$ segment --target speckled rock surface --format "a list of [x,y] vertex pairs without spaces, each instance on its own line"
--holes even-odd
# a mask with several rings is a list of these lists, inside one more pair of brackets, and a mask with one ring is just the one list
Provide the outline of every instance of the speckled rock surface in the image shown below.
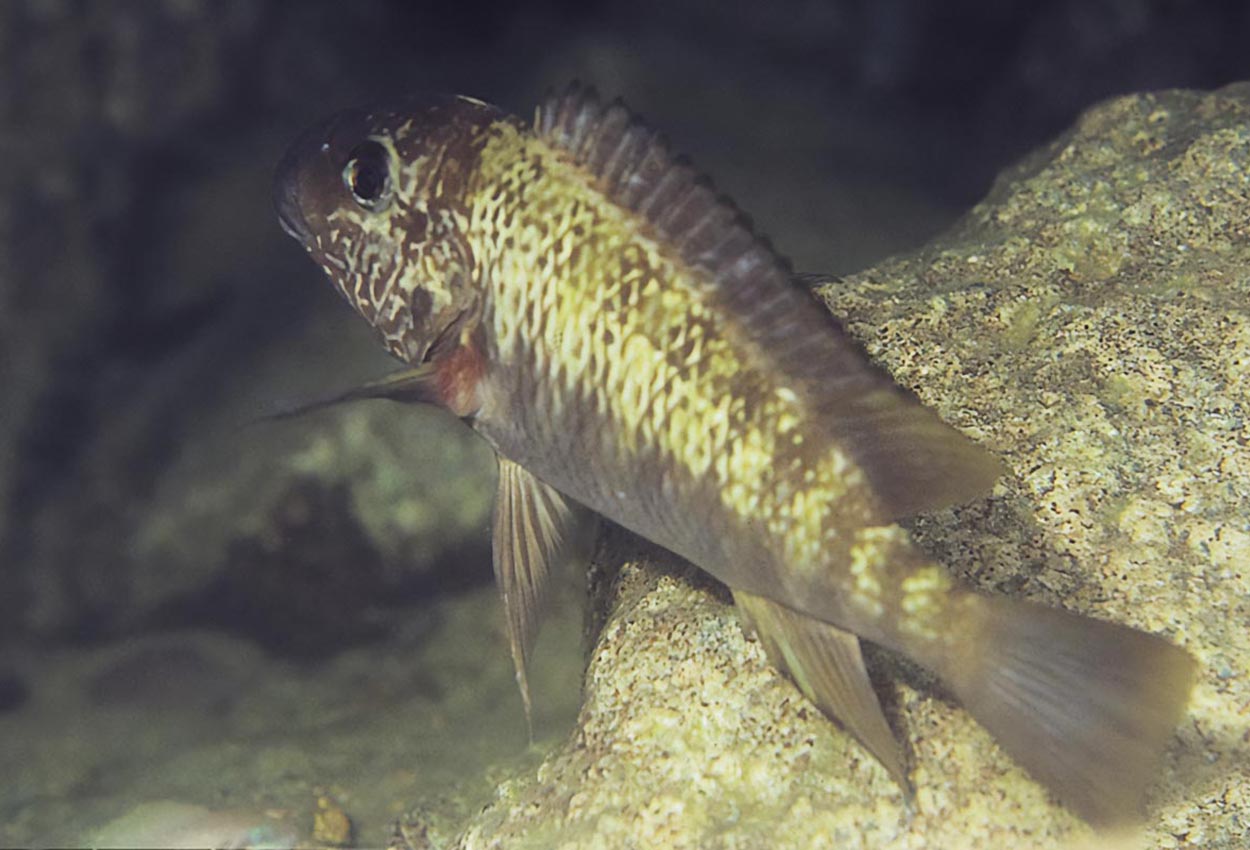
[[[1202,667],[1190,709],[1160,767],[1148,819],[1130,847],[1244,847],[1250,838],[1250,629],[1250,511],[1250,103],[1250,85],[1211,93],[1170,92],[1117,99],[1089,111],[1069,133],[1004,176],[986,201],[930,248],[819,289],[834,311],[899,381],[1005,459],[1008,471],[989,499],[913,521],[916,538],[961,577],[986,589],[1048,602],[1166,635],[1192,652]],[[872,660],[911,752],[918,800],[912,813],[878,766],[766,666],[758,644],[745,638],[723,593],[671,557],[618,535],[600,552],[602,615],[576,731],[536,770],[499,785],[495,802],[470,823],[457,841],[460,848],[525,847],[1060,847],[1104,841],[1051,801],[924,672],[883,653]]]

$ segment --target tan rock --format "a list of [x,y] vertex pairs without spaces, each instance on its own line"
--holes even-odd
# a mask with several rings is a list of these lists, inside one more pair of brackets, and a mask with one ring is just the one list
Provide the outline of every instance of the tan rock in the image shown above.
[[[1245,847],[1250,796],[1250,572],[1250,425],[1250,85],[1210,93],[1169,92],[1120,98],[1090,110],[1070,132],[1008,173],[958,227],[915,256],[897,259],[819,290],[833,311],[900,382],[1003,458],[1009,470],[989,499],[913,521],[917,540],[961,577],[985,589],[1047,602],[1163,634],[1193,652],[1202,667],[1189,712],[1161,766],[1143,837],[1147,846]],[[881,652],[874,666],[911,753],[917,800],[911,812],[881,768],[767,666],[757,642],[744,637],[726,595],[712,582],[666,553],[614,532],[600,550],[595,597],[597,632],[577,728],[538,768],[500,784],[495,800],[460,835],[458,847],[818,847],[855,848],[1104,846],[1088,827],[1054,804],[924,672]]]

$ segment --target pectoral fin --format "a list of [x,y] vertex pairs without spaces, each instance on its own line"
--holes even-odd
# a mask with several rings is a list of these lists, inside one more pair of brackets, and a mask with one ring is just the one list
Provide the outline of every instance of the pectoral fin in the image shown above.
[[740,591],[734,591],[734,599],[747,624],[757,633],[771,662],[790,676],[806,697],[849,730],[886,769],[910,799],[913,790],[906,773],[904,754],[887,722],[864,665],[858,636],[801,614],[767,599]]
[[322,398],[280,407],[273,412],[258,417],[259,421],[271,421],[291,418],[352,401],[380,398],[403,403],[440,403],[435,367],[431,364],[424,363],[416,366],[403,369],[356,387]]
[[515,463],[500,456],[498,460],[498,486],[494,510],[492,547],[495,575],[506,611],[510,645],[527,720],[532,734],[532,708],[526,670],[527,661],[538,632],[548,589],[550,572],[558,565],[583,555],[595,522],[595,516],[566,498]]

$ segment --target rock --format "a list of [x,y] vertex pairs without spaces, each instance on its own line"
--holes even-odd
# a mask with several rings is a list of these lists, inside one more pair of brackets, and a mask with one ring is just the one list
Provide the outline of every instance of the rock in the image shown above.
[[[1144,829],[1151,846],[1244,847],[1248,829],[1238,814],[1250,806],[1249,681],[1250,557],[1250,274],[1250,84],[1206,94],[1182,91],[1124,97],[1090,109],[1068,133],[1003,176],[984,202],[929,248],[818,289],[873,356],[943,416],[1001,456],[1009,470],[988,499],[914,520],[920,544],[972,584],[1124,623],[1166,636],[1194,654],[1201,668],[1190,709],[1160,767]],[[577,728],[538,768],[500,784],[494,802],[464,827],[456,847],[1053,847],[1098,838],[1026,776],[927,674],[883,652],[873,655],[874,671],[911,752],[917,799],[912,813],[877,764],[766,666],[758,643],[744,637],[724,591],[674,557],[618,532],[607,537],[598,557],[597,628]]]
[[[327,508],[340,500],[347,537],[370,545],[338,548],[365,595],[393,597],[401,584],[428,581],[434,560],[450,562],[454,587],[466,540],[480,536],[492,472],[452,422],[421,429],[424,418],[374,406],[265,429],[243,427],[275,402],[318,396],[392,367],[277,224],[269,197],[273,167],[293,136],[334,102],[359,102],[379,91],[378,78],[422,79],[420,51],[409,41],[380,48],[377,37],[425,14],[378,4],[280,7],[257,0],[105,0],[87,7],[43,0],[24,0],[0,6],[0,31],[11,45],[8,73],[0,81],[0,135],[8,147],[7,166],[0,173],[0,379],[0,560],[10,566],[0,604],[0,638],[106,638],[181,619],[218,625],[241,611],[246,632],[256,609],[334,593],[254,594],[236,576],[261,561],[296,584],[306,579],[273,544],[300,503]],[[295,650],[309,656],[336,642],[334,630],[321,630]],[[371,612],[356,609],[339,636],[357,636]],[[377,64],[352,61],[352,44],[372,44]],[[337,608],[320,607],[323,623],[352,600],[342,597]],[[420,454],[422,467],[385,461]]]
[[[0,604],[0,633],[19,633],[36,621],[59,619],[73,590],[65,588],[65,571],[31,563],[42,544],[41,515],[85,488],[74,474],[78,454],[94,424],[96,410],[83,385],[117,378],[103,369],[102,342],[113,335],[133,341],[145,315],[134,262],[126,254],[139,230],[134,223],[151,204],[144,194],[146,178],[166,167],[149,154],[177,129],[221,106],[229,54],[257,30],[255,0],[231,0],[218,4],[159,2],[147,4],[99,3],[88,9],[29,0],[0,8],[0,29],[9,45],[9,68],[0,84],[0,131],[6,146],[6,167],[0,170],[0,267],[0,384],[5,388],[0,423],[0,557],[12,566]],[[180,291],[180,299],[163,298],[167,321],[184,319],[205,303],[206,293]]]
[[[297,836],[286,846],[319,847],[348,836],[348,847],[382,847],[408,801],[420,799],[431,835],[451,835],[489,799],[496,779],[536,764],[569,728],[576,714],[580,672],[581,586],[557,586],[558,614],[547,624],[530,672],[535,694],[535,745],[530,748],[497,594],[489,585],[441,595],[405,610],[387,640],[349,647],[314,662],[295,663],[264,651],[248,639],[202,629],[138,636],[99,647],[18,648],[5,653],[5,664],[28,691],[22,702],[0,713],[0,764],[5,765],[5,817],[0,820],[0,847],[101,847],[101,828],[147,800],[169,800],[211,808],[213,818],[190,818],[190,810],[144,810],[111,831],[111,846],[172,846],[176,838],[197,846],[236,846],[234,837],[281,811]],[[245,812],[266,814],[249,824]]]
[[[435,585],[446,591],[489,580],[488,527],[494,468],[489,450],[454,418],[433,410],[371,403],[310,415],[303,421],[280,421],[244,427],[246,400],[197,427],[185,451],[158,476],[152,498],[127,543],[127,577],[134,585],[126,600],[134,611],[172,622],[227,626],[288,655],[312,659],[378,633],[380,609],[417,597]],[[290,364],[290,351],[276,351],[279,363]],[[281,385],[281,380],[263,376],[261,386]],[[264,409],[263,395],[251,413]],[[393,367],[381,363],[374,375]]]
[[349,817],[342,807],[328,797],[320,796],[317,802],[317,809],[313,817],[313,839],[316,844],[337,847],[343,847],[351,845],[353,828]]
[[289,817],[276,816],[269,812],[238,810],[214,811],[198,805],[168,800],[155,800],[139,804],[122,816],[84,837],[84,844],[98,848],[165,848],[169,850],[211,847],[246,848],[250,850],[287,850],[301,846],[300,834],[289,822]]

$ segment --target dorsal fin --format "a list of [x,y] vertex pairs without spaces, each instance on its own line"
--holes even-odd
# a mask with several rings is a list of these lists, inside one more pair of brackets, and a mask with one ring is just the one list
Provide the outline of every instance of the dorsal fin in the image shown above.
[[736,318],[759,361],[793,389],[864,469],[889,516],[896,518],[973,499],[988,490],[1001,470],[995,459],[923,406],[872,362],[812,295],[793,281],[789,266],[752,227],[748,219],[684,158],[674,155],[661,135],[649,129],[618,100],[604,104],[593,89],[573,82],[564,93],[549,95],[536,109],[534,132],[565,153],[592,177],[608,198],[640,215],[688,264],[703,271],[712,282],[718,305]]

